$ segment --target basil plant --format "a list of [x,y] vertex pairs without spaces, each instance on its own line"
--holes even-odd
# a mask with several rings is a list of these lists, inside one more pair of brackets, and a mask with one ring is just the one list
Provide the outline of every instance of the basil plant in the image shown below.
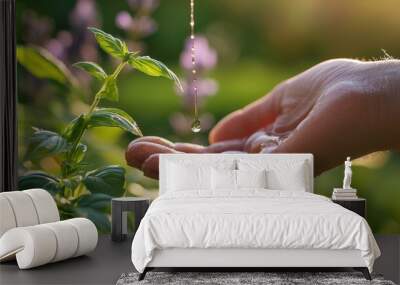
[[[40,171],[29,172],[19,178],[19,189],[42,188],[50,192],[56,200],[62,219],[80,216],[85,216],[92,220],[100,230],[105,231],[109,230],[110,224],[107,216],[111,197],[123,195],[125,182],[125,170],[122,166],[111,165],[89,170],[84,162],[88,146],[81,141],[88,129],[99,127],[117,127],[138,136],[142,136],[142,132],[132,117],[123,110],[99,106],[103,99],[115,102],[119,100],[117,80],[122,70],[127,66],[151,76],[161,76],[173,80],[180,89],[181,87],[178,78],[168,67],[161,62],[146,56],[141,56],[136,52],[129,50],[125,42],[96,28],[88,28],[94,35],[99,46],[108,54],[117,60],[118,64],[112,73],[106,73],[102,67],[93,62],[78,62],[73,66],[85,71],[99,81],[101,86],[95,94],[94,98],[87,112],[79,115],[68,124],[61,132],[57,132],[35,128],[27,150],[27,156],[31,161],[50,156],[55,157],[60,165],[60,173],[59,177]],[[17,52],[18,61],[31,73],[36,77],[49,79],[62,83],[69,83],[76,90],[77,82],[63,63],[44,50],[38,47],[18,47]]]

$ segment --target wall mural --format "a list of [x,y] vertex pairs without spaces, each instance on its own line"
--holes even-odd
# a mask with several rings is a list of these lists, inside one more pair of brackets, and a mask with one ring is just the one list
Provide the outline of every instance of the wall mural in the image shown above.
[[[54,196],[63,219],[84,215],[92,220],[101,231],[110,232],[110,198],[121,196],[136,196],[157,197],[156,158],[145,164],[138,153],[150,153],[161,144],[167,153],[173,150],[197,152],[218,151],[227,147],[214,144],[207,147],[210,130],[226,115],[260,98],[281,82],[327,59],[342,57],[364,59],[376,59],[400,56],[398,36],[400,20],[390,1],[386,1],[377,7],[371,0],[362,5],[359,1],[330,3],[314,0],[312,5],[301,3],[295,11],[290,1],[257,1],[253,6],[244,1],[218,1],[204,0],[196,2],[195,18],[190,16],[190,2],[146,0],[130,0],[113,2],[88,0],[65,1],[19,0],[17,6],[16,23],[18,70],[18,186],[20,190],[36,187],[44,188]],[[397,151],[381,151],[352,160],[352,187],[357,188],[357,195],[368,199],[368,221],[375,233],[400,233],[399,187],[400,156]],[[315,193],[331,196],[333,189],[342,186],[344,166],[343,161],[353,154],[339,154],[334,164],[322,167],[315,180]],[[280,144],[286,137],[266,132],[252,136],[252,141],[262,142],[250,152],[259,152]],[[362,27],[369,26],[371,15],[381,18],[367,34]],[[130,142],[143,135],[148,137],[144,143]],[[313,103],[314,98],[302,101],[303,107]],[[227,149],[242,149],[234,141]],[[190,23],[195,19],[196,28],[191,35]],[[244,127],[238,124],[230,127],[235,131]],[[348,14],[337,11],[352,11]]]

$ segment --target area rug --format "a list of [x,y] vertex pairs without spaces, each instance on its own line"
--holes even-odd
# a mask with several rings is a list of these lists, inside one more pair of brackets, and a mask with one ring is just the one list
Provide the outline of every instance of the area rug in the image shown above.
[[362,284],[396,285],[392,281],[384,280],[382,276],[378,275],[373,275],[373,281],[366,280],[360,272],[320,272],[316,273],[310,272],[148,272],[144,280],[138,281],[138,273],[130,273],[122,274],[116,284],[119,285],[134,285],[138,284],[143,285],[150,284],[165,285],[163,284],[176,285],[197,284],[230,285],[262,284],[271,285],[289,285],[306,284],[343,285],[350,284],[355,285]]

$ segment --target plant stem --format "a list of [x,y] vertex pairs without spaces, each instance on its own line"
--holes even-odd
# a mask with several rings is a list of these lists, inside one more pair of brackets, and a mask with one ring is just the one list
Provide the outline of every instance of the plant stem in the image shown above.
[[[81,129],[79,134],[73,142],[72,146],[70,150],[67,154],[67,156],[66,161],[71,162],[73,156],[77,149],[77,147],[86,131],[88,126],[88,121],[91,115],[94,111],[100,102],[102,98],[101,99],[100,93],[105,83],[105,81],[99,90],[96,94],[94,100],[91,105],[88,112],[85,116],[85,120],[84,125]],[[124,61],[119,64],[114,71],[110,76],[111,80],[116,80],[116,79],[120,73],[127,63],[127,62]],[[64,176],[65,172],[63,175]]]
[[[87,118],[91,117],[90,116],[98,105],[101,99],[100,95],[100,91],[103,89],[101,87],[100,90],[96,93],[95,98],[91,106],[90,107],[89,111],[86,115]],[[125,66],[126,64],[126,62],[121,62],[123,63],[120,63],[111,75],[110,77],[115,81],[119,74]],[[81,139],[80,137],[79,140]]]
[[[95,98],[91,106],[90,107],[88,114],[87,112],[87,117],[89,117],[97,106],[101,99],[101,98],[99,95],[100,92],[102,88],[100,88],[100,90],[96,93]],[[125,66],[126,64],[126,62],[121,62],[110,76],[114,81],[118,76],[119,74]]]

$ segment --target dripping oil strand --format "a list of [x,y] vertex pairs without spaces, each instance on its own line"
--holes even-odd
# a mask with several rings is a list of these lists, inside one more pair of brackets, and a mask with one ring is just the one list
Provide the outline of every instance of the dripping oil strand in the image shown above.
[[201,131],[201,125],[198,114],[198,108],[197,104],[198,94],[197,81],[196,60],[196,56],[195,51],[196,53],[195,44],[195,28],[194,5],[194,0],[190,0],[190,32],[191,50],[192,72],[192,81],[194,100],[194,119],[192,124],[191,127],[192,132],[196,133]]

